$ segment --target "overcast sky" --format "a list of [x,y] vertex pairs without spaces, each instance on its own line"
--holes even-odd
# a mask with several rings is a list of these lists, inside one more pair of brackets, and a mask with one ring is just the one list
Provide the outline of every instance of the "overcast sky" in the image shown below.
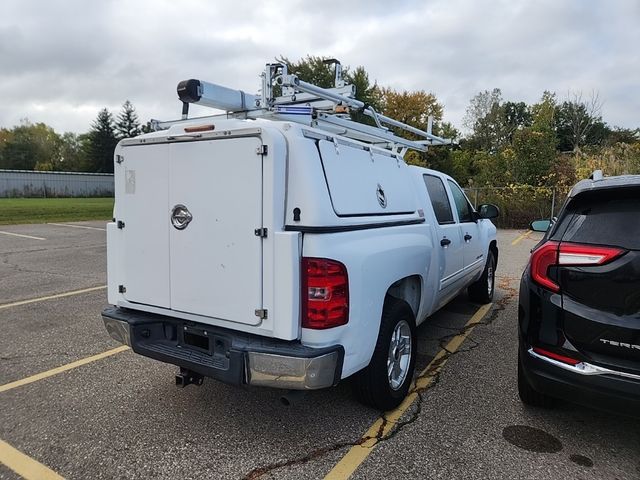
[[470,98],[483,89],[501,88],[505,99],[534,103],[545,90],[555,91],[562,100],[569,89],[589,94],[596,89],[604,102],[602,116],[611,125],[633,128],[640,127],[640,0],[515,0],[493,1],[466,0],[382,1],[377,0],[184,1],[63,1],[3,0],[0,18],[0,127],[13,127],[23,118],[52,125],[57,131],[86,132],[102,106],[116,113],[126,98],[134,103],[141,120],[178,118],[181,109],[175,90],[179,80],[197,78],[256,93],[263,65],[281,54],[293,60],[308,54],[338,58],[345,65],[366,67],[372,81],[400,90],[425,90],[434,93],[444,106],[444,118],[459,127]]

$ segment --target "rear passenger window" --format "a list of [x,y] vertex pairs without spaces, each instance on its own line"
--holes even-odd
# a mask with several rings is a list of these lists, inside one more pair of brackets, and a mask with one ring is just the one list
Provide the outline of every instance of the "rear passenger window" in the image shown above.
[[449,186],[450,186],[458,214],[460,223],[473,221],[472,208],[463,192],[455,183],[448,179]]
[[436,218],[439,224],[455,223],[454,222],[451,206],[444,185],[441,179],[435,176],[429,175],[424,175],[424,180],[431,202]]

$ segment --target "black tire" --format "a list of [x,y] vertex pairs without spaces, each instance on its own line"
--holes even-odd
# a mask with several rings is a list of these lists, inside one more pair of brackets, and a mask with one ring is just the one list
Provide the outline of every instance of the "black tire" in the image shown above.
[[521,401],[525,404],[531,406],[545,408],[550,408],[554,406],[556,402],[554,398],[535,390],[528,381],[524,372],[519,351],[518,356],[518,391]]
[[[355,375],[354,382],[356,394],[361,402],[382,411],[390,410],[398,406],[405,398],[413,381],[417,350],[417,339],[414,315],[410,306],[404,301],[391,297],[387,297],[384,304],[379,334],[372,358],[368,366]],[[389,378],[387,362],[390,356],[392,337],[397,328],[406,332],[406,325],[411,335],[410,342],[411,349],[409,356],[408,368],[397,380],[399,384],[392,388],[392,382]]]
[[495,287],[495,275],[496,261],[493,252],[489,250],[486,263],[485,268],[480,279],[468,287],[468,294],[470,299],[474,302],[484,304],[492,303]]

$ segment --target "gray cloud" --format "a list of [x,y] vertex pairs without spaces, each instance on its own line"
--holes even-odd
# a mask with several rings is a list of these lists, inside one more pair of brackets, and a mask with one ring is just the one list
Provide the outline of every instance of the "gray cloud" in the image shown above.
[[469,99],[479,91],[499,87],[507,99],[535,102],[545,90],[556,91],[561,99],[568,90],[598,91],[605,103],[603,114],[611,125],[638,127],[640,67],[636,51],[640,38],[640,4],[630,1],[599,2],[595,0],[540,1],[508,0],[481,2],[469,0],[389,1],[259,1],[226,3],[191,0],[183,2],[106,0],[102,2],[6,0],[0,20],[0,126],[10,127],[26,116],[33,122],[44,121],[60,131],[85,131],[103,105],[117,113],[124,99],[132,100],[142,119],[178,117],[180,107],[174,90],[178,81],[187,78],[200,78],[253,92],[259,88],[259,73],[266,62],[281,54],[293,59],[309,54],[335,56],[350,66],[364,65],[373,81],[399,89],[422,89],[433,92],[445,104],[445,118],[459,126]]

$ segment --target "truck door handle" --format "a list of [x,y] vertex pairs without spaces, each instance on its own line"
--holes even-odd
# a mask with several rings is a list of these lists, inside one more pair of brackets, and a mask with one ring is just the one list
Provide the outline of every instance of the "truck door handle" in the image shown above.
[[451,244],[451,240],[447,239],[448,238],[443,238],[440,243],[441,245],[441,246],[445,247]]
[[467,242],[471,240],[472,238],[472,236],[468,233],[464,235],[464,240]]

